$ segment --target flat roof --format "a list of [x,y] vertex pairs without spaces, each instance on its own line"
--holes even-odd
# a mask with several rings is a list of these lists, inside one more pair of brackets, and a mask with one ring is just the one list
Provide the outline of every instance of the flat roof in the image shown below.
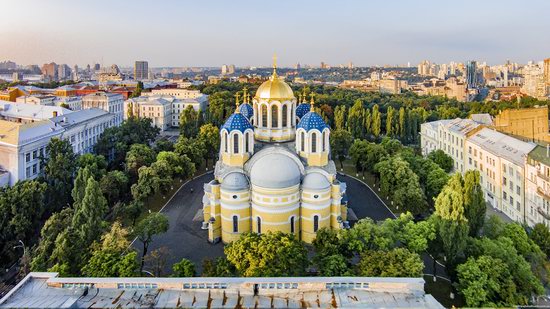
[[423,288],[424,282],[423,278],[380,278],[358,277],[289,277],[267,278],[131,278],[58,278],[56,273],[30,273],[0,301],[0,308],[90,308],[134,308],[138,307],[159,308],[183,307],[188,308],[234,308],[238,307],[279,308],[329,307],[350,308],[378,308],[382,307],[395,308],[444,308],[430,295],[425,294]]
[[51,122],[52,121],[64,127],[69,126],[76,125],[86,121],[92,120],[101,117],[109,116],[114,118],[114,114],[110,114],[110,113],[102,109],[96,108],[92,108],[90,109],[86,109],[72,112],[66,115],[51,118]]
[[53,117],[54,111],[58,115],[65,115],[71,113],[72,111],[59,106],[36,105],[34,104],[18,103],[7,101],[0,100],[0,115],[6,117],[40,120],[48,119]]
[[504,158],[518,165],[522,165],[524,164],[528,154],[536,147],[537,144],[525,142],[510,136],[488,128],[483,128],[468,138],[468,141],[481,147],[487,151],[496,155]]
[[479,125],[478,123],[470,119],[466,119],[456,118],[448,123],[444,124],[448,130],[459,134],[463,134],[464,135],[478,127]]

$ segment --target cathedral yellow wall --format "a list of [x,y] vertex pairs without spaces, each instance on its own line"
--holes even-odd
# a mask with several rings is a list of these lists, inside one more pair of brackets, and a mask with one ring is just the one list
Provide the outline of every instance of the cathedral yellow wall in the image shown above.
[[[225,243],[231,242],[238,239],[242,233],[249,232],[250,230],[250,205],[249,203],[250,195],[248,190],[238,192],[221,190],[221,219],[222,241]],[[233,233],[233,216],[235,215],[239,216],[238,231]],[[235,200],[233,197],[234,195],[238,197]]]
[[309,154],[304,154],[307,159],[307,162],[309,166],[324,166],[328,164],[328,152],[323,152],[321,153],[314,153],[307,155]]
[[224,164],[231,166],[243,167],[246,162],[249,158],[250,157],[249,153],[239,154],[222,153],[222,160]]
[[295,233],[299,233],[299,220],[300,214],[299,201],[299,185],[287,188],[279,189],[271,189],[259,187],[253,185],[252,192],[252,231],[258,232],[257,218],[261,217],[261,232],[264,233],[269,231],[274,232],[280,232],[291,233],[290,218],[294,216]]

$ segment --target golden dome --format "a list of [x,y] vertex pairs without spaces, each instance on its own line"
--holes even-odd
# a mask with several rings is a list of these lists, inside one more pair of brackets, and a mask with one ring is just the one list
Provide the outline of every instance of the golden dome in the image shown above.
[[280,78],[278,76],[276,72],[276,56],[274,56],[273,70],[273,74],[268,80],[261,84],[256,93],[255,97],[256,99],[275,100],[279,100],[286,99],[290,100],[295,98],[292,90],[290,86]]

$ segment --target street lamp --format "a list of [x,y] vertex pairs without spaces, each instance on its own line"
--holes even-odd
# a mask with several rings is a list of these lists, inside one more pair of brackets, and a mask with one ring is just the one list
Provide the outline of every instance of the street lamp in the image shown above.
[[22,240],[19,240],[19,242],[20,244],[13,247],[13,249],[22,248],[23,250],[23,256],[27,255],[26,254],[26,251],[25,246]]

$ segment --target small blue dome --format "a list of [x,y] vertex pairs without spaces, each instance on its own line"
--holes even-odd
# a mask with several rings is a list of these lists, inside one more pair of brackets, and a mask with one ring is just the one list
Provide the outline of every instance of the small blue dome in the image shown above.
[[253,115],[253,107],[249,105],[251,104],[246,103],[239,105],[239,109],[240,113],[248,119],[251,119]]
[[327,125],[319,114],[313,111],[310,111],[302,117],[300,121],[297,126],[297,129],[301,128],[305,130],[305,131],[309,131],[313,129],[317,129],[321,132],[326,128],[328,128],[328,125]]
[[303,116],[307,114],[310,110],[310,104],[304,103],[302,103],[298,105],[296,109],[296,116],[301,119]]
[[221,129],[225,129],[229,132],[236,130],[243,132],[248,129],[252,129],[253,131],[253,126],[252,126],[247,118],[240,113],[234,113],[228,118],[224,124]]

